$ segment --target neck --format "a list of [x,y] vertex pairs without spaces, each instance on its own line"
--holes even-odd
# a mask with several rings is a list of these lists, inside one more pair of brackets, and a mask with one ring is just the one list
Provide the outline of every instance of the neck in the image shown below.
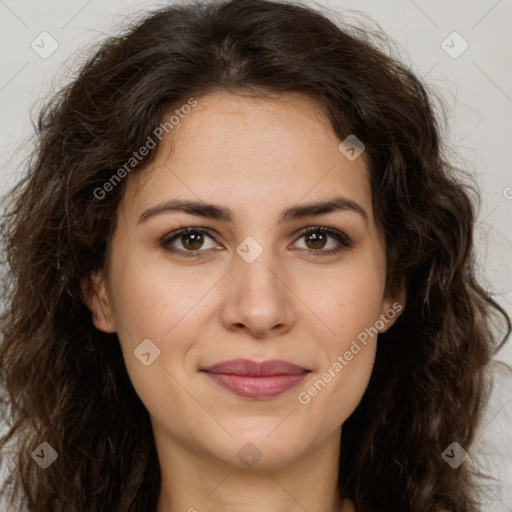
[[257,464],[253,467],[240,468],[207,456],[201,456],[167,437],[154,425],[156,445],[161,469],[161,491],[156,512],[211,512],[222,510],[233,512],[302,512],[306,510],[322,510],[328,512],[340,512],[348,510],[339,495],[338,484],[339,457],[341,429],[336,430],[323,444],[301,458],[285,465],[274,464],[273,467]]

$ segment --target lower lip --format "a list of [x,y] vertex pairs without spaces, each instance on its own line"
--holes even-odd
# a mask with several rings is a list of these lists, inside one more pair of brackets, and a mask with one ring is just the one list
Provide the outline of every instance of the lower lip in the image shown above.
[[285,375],[259,376],[246,376],[229,374],[205,372],[209,377],[222,387],[240,396],[259,399],[271,398],[279,395],[287,391],[295,386],[307,376],[309,371],[301,374]]

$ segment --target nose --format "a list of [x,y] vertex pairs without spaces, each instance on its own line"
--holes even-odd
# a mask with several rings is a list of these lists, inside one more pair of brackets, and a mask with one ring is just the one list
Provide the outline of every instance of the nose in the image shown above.
[[234,260],[232,268],[225,280],[225,299],[223,303],[221,316],[224,327],[231,331],[246,332],[254,338],[260,339],[284,333],[291,329],[295,319],[292,302],[293,294],[290,285],[286,283],[286,274],[273,256],[270,250],[266,250],[254,261],[249,263],[237,255]]

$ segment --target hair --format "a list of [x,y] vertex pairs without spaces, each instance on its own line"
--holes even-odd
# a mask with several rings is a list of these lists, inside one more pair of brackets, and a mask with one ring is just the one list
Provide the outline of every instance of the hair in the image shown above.
[[[476,472],[469,461],[453,470],[440,455],[454,440],[468,450],[475,436],[488,395],[485,371],[494,353],[508,339],[511,323],[505,311],[478,282],[473,244],[477,187],[463,179],[465,172],[449,164],[430,93],[410,69],[375,43],[383,35],[332,20],[319,11],[292,1],[235,0],[170,5],[148,13],[117,36],[108,37],[96,47],[75,78],[46,101],[35,122],[36,145],[27,161],[24,175],[6,198],[7,207],[1,224],[5,258],[0,367],[3,416],[9,427],[0,444],[5,450],[13,444],[12,469],[2,491],[12,505],[34,512],[134,511],[155,510],[160,487],[160,471],[148,414],[128,377],[117,336],[95,330],[81,291],[81,282],[105,264],[125,184],[152,162],[157,151],[149,151],[125,177],[119,171],[150,138],[172,110],[216,90],[269,99],[293,92],[316,102],[341,142],[352,133],[365,143],[375,218],[386,242],[387,286],[406,285],[407,302],[402,315],[390,330],[380,335],[373,373],[361,403],[343,425],[339,480],[339,491],[352,499],[358,512],[379,510],[472,512],[478,506]],[[58,452],[58,462],[43,470],[31,458],[32,451],[45,440]],[[506,335],[498,345],[497,318],[505,319]]]

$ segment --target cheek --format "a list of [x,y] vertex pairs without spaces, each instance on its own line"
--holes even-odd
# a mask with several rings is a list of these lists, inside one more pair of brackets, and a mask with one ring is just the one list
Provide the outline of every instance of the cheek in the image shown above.
[[372,372],[376,351],[376,339],[366,343],[362,343],[356,338],[347,338],[339,339],[328,348],[330,362],[317,372],[313,379],[309,380],[308,385],[300,388],[297,393],[298,407],[302,408],[309,419],[308,423],[310,427],[315,418],[320,423],[319,427],[328,432],[333,431],[346,421],[359,404],[367,388]]
[[345,266],[335,270],[331,275],[326,275],[320,280],[316,280],[316,286],[312,287],[308,283],[308,288],[300,292],[304,297],[308,297],[307,303],[333,335],[328,337],[335,345],[339,344],[343,345],[346,341],[355,337],[366,328],[375,324],[381,312],[384,289],[385,275],[375,263],[371,265],[363,265],[361,261],[356,264]]
[[132,257],[120,261],[112,275],[112,288],[115,292],[113,302],[116,318],[126,332],[124,338],[139,343],[146,338],[153,338],[161,343],[172,338],[172,333],[176,326],[186,319],[187,315],[202,308],[201,299],[208,291],[212,285],[208,280],[198,276],[196,270],[184,268],[173,267],[160,258],[146,258],[142,257]]
[[[118,330],[118,336],[129,376],[139,396],[146,406],[154,415],[173,402],[173,409],[181,409],[183,399],[178,382],[183,382],[186,369],[182,363],[190,349],[201,336],[204,323],[208,317],[207,301],[201,300],[213,286],[212,273],[198,279],[197,270],[189,269],[174,269],[170,266],[141,257],[123,257],[120,250],[116,266],[112,268],[110,289],[115,290],[111,301]],[[151,363],[147,366],[142,362],[149,357],[138,358],[148,352]],[[139,351],[139,346],[147,346],[144,352]]]
[[323,288],[316,288],[310,299],[311,309],[317,313],[325,327],[325,336],[321,336],[316,342],[322,347],[322,368],[318,369],[315,379],[299,389],[297,399],[299,404],[322,418],[327,429],[334,429],[345,421],[352,413],[359,403],[367,387],[372,372],[376,351],[376,322],[380,318],[385,278],[383,264],[379,261],[365,263],[362,257],[358,262],[337,270],[336,274],[325,280]]

